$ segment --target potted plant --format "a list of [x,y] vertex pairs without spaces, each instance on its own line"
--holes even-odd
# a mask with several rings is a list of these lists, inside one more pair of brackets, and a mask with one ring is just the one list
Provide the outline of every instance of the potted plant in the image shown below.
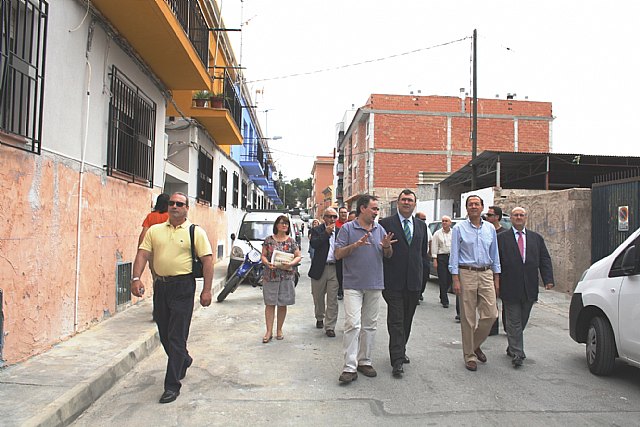
[[215,94],[217,95],[210,94],[209,103],[210,107],[215,108],[224,108],[224,95],[222,94]]
[[195,92],[193,96],[193,98],[196,107],[205,107],[206,105],[207,100],[209,100],[211,96],[210,92],[206,90],[200,90],[196,92]]

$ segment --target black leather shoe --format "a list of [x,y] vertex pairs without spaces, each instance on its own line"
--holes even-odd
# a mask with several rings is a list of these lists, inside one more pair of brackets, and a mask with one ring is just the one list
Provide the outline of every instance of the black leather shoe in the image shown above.
[[318,320],[316,323],[316,328],[321,329],[324,327],[324,324],[322,320]]
[[393,366],[392,375],[396,378],[402,378],[402,377],[404,373],[402,360],[398,361],[396,361]]
[[159,401],[160,404],[168,403],[172,402],[176,400],[180,393],[179,391],[167,390],[165,390],[161,397]]
[[185,362],[179,379],[181,380],[185,378],[186,376],[187,369],[192,365],[193,361],[193,360],[190,356]]
[[514,368],[518,368],[522,366],[523,364],[523,358],[519,356],[514,356],[512,363],[514,367]]
[[449,304],[447,303],[443,303],[442,306],[444,308],[449,308]]
[[343,300],[343,294],[339,294],[337,297],[338,300]]
[[335,337],[336,335],[334,331],[335,330],[327,329],[326,332],[325,332],[328,337]]
[[410,359],[405,355],[404,357],[403,364],[410,364]]

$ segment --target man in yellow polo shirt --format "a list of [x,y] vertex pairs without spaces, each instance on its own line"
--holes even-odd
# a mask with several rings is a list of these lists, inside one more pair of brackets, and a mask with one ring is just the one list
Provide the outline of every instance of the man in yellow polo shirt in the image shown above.
[[[189,207],[186,194],[176,192],[169,198],[169,221],[149,227],[142,243],[139,247],[133,267],[132,294],[141,297],[144,293],[144,287],[140,277],[152,253],[154,268],[157,275],[154,283],[153,308],[161,342],[168,357],[164,386],[164,392],[158,402],[167,403],[174,401],[180,395],[181,381],[194,360],[188,354],[186,343],[193,311],[196,284],[192,271],[191,242],[189,232],[190,222],[187,218]],[[194,242],[196,256],[202,260],[204,283],[200,298],[202,306],[209,306],[212,299],[211,290],[213,274],[212,248],[205,231],[200,227],[195,227]]]

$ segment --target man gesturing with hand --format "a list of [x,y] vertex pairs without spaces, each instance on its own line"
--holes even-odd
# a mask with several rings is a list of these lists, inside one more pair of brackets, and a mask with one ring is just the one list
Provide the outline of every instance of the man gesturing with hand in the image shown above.
[[343,260],[343,280],[345,319],[343,341],[344,365],[339,381],[343,383],[349,383],[357,379],[357,371],[368,377],[375,377],[377,373],[373,367],[371,353],[373,348],[378,318],[380,296],[384,288],[383,273],[383,257],[390,258],[393,254],[392,244],[398,241],[393,239],[393,233],[387,233],[385,229],[374,221],[379,211],[377,197],[369,195],[363,195],[358,198],[357,203],[358,216],[356,220],[346,223],[339,231],[335,244],[335,258]]

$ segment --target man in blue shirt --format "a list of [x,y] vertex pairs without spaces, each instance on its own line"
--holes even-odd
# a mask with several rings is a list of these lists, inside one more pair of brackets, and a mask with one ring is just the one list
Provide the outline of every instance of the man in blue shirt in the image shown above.
[[488,360],[480,347],[488,335],[492,326],[498,315],[496,303],[496,296],[499,292],[499,275],[501,271],[496,232],[493,225],[481,219],[481,213],[483,209],[483,201],[478,195],[469,195],[466,200],[468,219],[457,224],[453,229],[449,267],[452,278],[454,292],[461,297],[461,327],[463,351],[466,368],[471,371],[477,371],[477,361],[484,363]]

